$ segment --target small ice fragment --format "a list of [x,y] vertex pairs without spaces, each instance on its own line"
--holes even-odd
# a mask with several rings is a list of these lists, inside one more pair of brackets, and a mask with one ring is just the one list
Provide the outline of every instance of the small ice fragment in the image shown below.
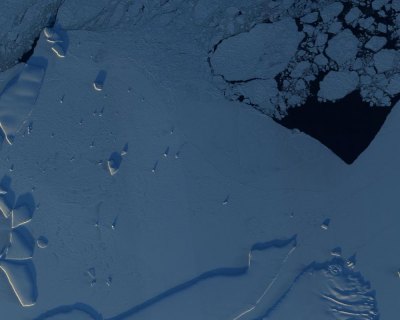
[[112,282],[112,278],[113,277],[109,276],[106,281],[106,285],[109,286],[111,286]]
[[112,230],[115,230],[116,224],[117,224],[118,216],[116,217],[115,218],[111,226]]
[[47,41],[51,43],[60,42],[62,42],[62,40],[60,36],[54,29],[46,27],[43,31]]
[[65,52],[61,45],[57,44],[56,44],[50,49],[58,56],[56,57],[63,58],[65,57]]
[[229,194],[225,199],[222,204],[225,205],[227,205],[229,201]]
[[350,268],[354,268],[354,267],[356,263],[356,256],[354,255],[352,256],[348,259],[346,261],[346,263],[345,261],[347,267]]
[[163,154],[164,157],[167,157],[169,153],[169,147],[167,147]]
[[128,150],[128,143],[126,143],[123,148],[121,152],[121,156],[125,156],[127,154]]
[[88,276],[92,279],[95,279],[96,277],[96,273],[95,268],[89,268],[87,271]]
[[52,43],[56,43],[63,42],[61,38],[58,33],[53,32],[53,34],[49,37],[46,38],[47,42]]
[[94,81],[93,86],[96,91],[102,91],[103,89],[103,85],[104,84],[95,82]]
[[340,257],[342,253],[342,249],[339,247],[335,247],[337,248],[332,249],[331,254],[333,256]]
[[45,34],[46,38],[50,38],[54,32],[54,30],[50,28],[46,27],[43,31],[44,31],[44,36]]
[[110,159],[107,163],[109,171],[112,176],[116,174],[117,173],[119,168],[116,165],[114,160]]
[[46,237],[42,236],[40,236],[37,240],[37,246],[42,249],[46,248],[48,245],[48,239]]
[[98,74],[96,78],[93,83],[93,86],[96,91],[102,91],[104,87],[104,83],[106,78],[106,72],[103,70],[101,70]]
[[156,161],[152,169],[152,171],[154,174],[156,170],[158,165],[158,161]]
[[108,168],[109,171],[112,176],[115,175],[118,171],[120,167],[122,160],[122,155],[114,151],[107,162]]
[[329,226],[330,222],[330,219],[326,219],[321,225],[321,227],[323,230],[327,230]]

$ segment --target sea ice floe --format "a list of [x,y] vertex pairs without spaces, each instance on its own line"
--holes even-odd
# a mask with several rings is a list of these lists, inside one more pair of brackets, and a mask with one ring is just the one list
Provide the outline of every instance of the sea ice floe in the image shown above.
[[333,37],[328,43],[328,45],[326,49],[326,53],[328,56],[339,64],[343,64],[346,62],[355,58],[358,51],[359,41],[356,36],[355,37],[350,29],[346,29],[341,32]]
[[382,49],[381,51],[377,52],[374,56],[374,63],[376,68],[379,73],[384,73],[382,72],[390,71],[394,67],[396,60],[396,58],[400,56],[399,55],[397,51],[392,49]]
[[386,45],[387,41],[386,37],[374,36],[365,44],[365,48],[366,48],[375,52],[379,51],[381,49]]
[[359,77],[357,72],[337,71],[330,71],[324,78],[320,83],[320,89],[317,95],[322,98],[327,100],[334,101],[340,99],[344,97],[348,94],[356,89],[359,83]]

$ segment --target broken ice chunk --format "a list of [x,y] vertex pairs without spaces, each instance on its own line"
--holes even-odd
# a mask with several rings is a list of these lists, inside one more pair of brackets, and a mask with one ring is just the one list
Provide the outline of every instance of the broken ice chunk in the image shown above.
[[340,257],[342,253],[342,249],[339,247],[335,247],[337,248],[332,249],[331,254],[333,256]]
[[0,269],[4,271],[11,286],[20,303],[23,307],[27,307],[32,306],[36,303],[37,296],[37,292],[36,279],[33,264],[30,262],[22,262],[12,261],[0,260]]
[[350,24],[356,20],[362,15],[362,11],[357,7],[354,7],[346,14],[345,19],[346,23],[349,24]]
[[377,27],[377,31],[381,32],[382,33],[386,33],[387,31],[387,26],[385,24],[381,23],[379,23]]
[[313,23],[317,21],[319,14],[318,16],[318,12],[314,11],[316,12],[313,12],[309,13],[299,19],[304,23]]
[[126,143],[123,148],[121,152],[121,156],[123,156],[127,155],[128,149],[128,143]]
[[98,74],[94,82],[93,81],[93,86],[96,91],[102,91],[104,86],[104,84],[106,77],[106,72],[103,70],[101,70]]
[[355,58],[358,51],[359,40],[357,38],[350,29],[345,29],[332,38],[328,43],[328,46],[326,50],[326,54],[332,59],[334,60],[339,64],[343,64],[346,62]]
[[382,50],[375,54],[374,56],[374,60],[375,66],[378,72],[380,73],[385,72],[390,70],[394,67],[396,56],[398,55],[396,50],[384,49],[382,49]]
[[47,31],[45,28],[44,33],[46,37],[47,42],[52,43],[62,42],[61,36],[56,32],[55,33],[54,29],[48,29],[47,27]]
[[24,260],[31,259],[33,256],[34,246],[34,242],[31,236],[27,230],[23,228],[19,228],[11,232],[11,243],[8,249],[6,256],[6,260]]
[[22,205],[12,210],[12,228],[15,228],[19,226],[29,222],[32,218],[33,213],[32,212],[26,205]]
[[389,80],[388,86],[387,86],[386,90],[390,95],[394,95],[400,93],[400,74],[398,73],[396,74],[394,74]]
[[330,220],[331,219],[325,219],[321,225],[321,227],[323,230],[327,230],[329,228]]
[[384,37],[374,36],[365,44],[365,48],[366,48],[375,52],[379,51],[381,49],[386,45],[387,41],[388,40]]
[[342,11],[344,7],[342,3],[338,2],[333,2],[332,4],[328,5],[322,9],[321,13],[321,17],[324,22],[327,22],[332,20],[339,15]]
[[122,157],[120,153],[114,152],[110,157],[107,163],[109,172],[112,176],[116,174],[118,171],[120,167],[122,161]]

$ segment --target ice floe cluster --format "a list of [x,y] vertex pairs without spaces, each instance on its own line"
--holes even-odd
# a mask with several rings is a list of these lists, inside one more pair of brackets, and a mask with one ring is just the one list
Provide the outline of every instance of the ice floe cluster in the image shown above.
[[[329,101],[334,102],[341,99],[352,92],[358,91],[364,101],[373,106],[392,106],[397,100],[400,90],[400,52],[398,52],[400,31],[400,1],[379,0],[371,1],[321,1],[299,0],[292,2],[289,8],[282,11],[280,17],[258,24],[246,32],[229,37],[217,44],[210,54],[210,65],[214,75],[221,76],[226,83],[224,90],[226,96],[233,100],[239,100],[254,106],[266,113],[278,117],[286,114],[288,108],[304,105],[310,96],[316,96],[320,102]],[[276,7],[284,4],[276,0]],[[295,44],[295,49],[288,47]]]

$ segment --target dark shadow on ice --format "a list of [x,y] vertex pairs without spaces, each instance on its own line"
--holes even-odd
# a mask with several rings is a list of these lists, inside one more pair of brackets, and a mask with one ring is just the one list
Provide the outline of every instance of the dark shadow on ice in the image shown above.
[[16,207],[26,206],[32,214],[32,216],[34,212],[36,207],[35,201],[33,195],[30,193],[25,193],[19,196],[18,197],[16,201],[15,206]]
[[59,42],[58,43],[63,50],[66,55],[67,53],[69,48],[70,42],[68,34],[66,30],[58,23],[56,23],[53,27],[53,29],[60,38],[61,41]]
[[[193,278],[167,290],[142,303],[135,306],[115,316],[104,319],[105,320],[119,320],[126,319],[170,297],[194,286],[204,281],[215,278],[224,277],[237,277],[245,275],[249,271],[249,266],[247,263],[245,266],[237,267],[225,267],[213,269],[205,272],[196,277]],[[65,314],[77,310],[87,314],[91,316],[93,320],[103,320],[102,315],[90,306],[83,303],[75,303],[77,304],[60,306],[44,313],[33,319],[36,320],[43,320],[58,314]],[[297,235],[295,235],[288,239],[276,239],[271,241],[256,243],[251,247],[250,252],[259,251],[264,251],[273,248],[283,248],[289,245],[296,246],[297,242]]]
[[35,240],[32,235],[26,227],[22,226],[19,227],[13,230],[13,232],[17,233],[24,242],[27,247],[33,252],[35,245]]
[[34,40],[30,49],[24,53],[20,59],[18,61],[21,63],[26,63],[30,60],[33,55],[37,44],[40,37],[40,35],[38,35]]
[[95,79],[93,84],[94,88],[96,91],[100,91],[103,89],[105,81],[107,76],[107,72],[104,70],[100,70]]
[[83,303],[77,303],[72,305],[60,306],[51,310],[50,310],[35,318],[34,320],[42,320],[47,319],[51,317],[53,317],[59,314],[67,314],[73,311],[80,311],[85,314],[89,315],[93,320],[103,320],[103,319],[102,315],[95,310],[95,309],[88,305]]

